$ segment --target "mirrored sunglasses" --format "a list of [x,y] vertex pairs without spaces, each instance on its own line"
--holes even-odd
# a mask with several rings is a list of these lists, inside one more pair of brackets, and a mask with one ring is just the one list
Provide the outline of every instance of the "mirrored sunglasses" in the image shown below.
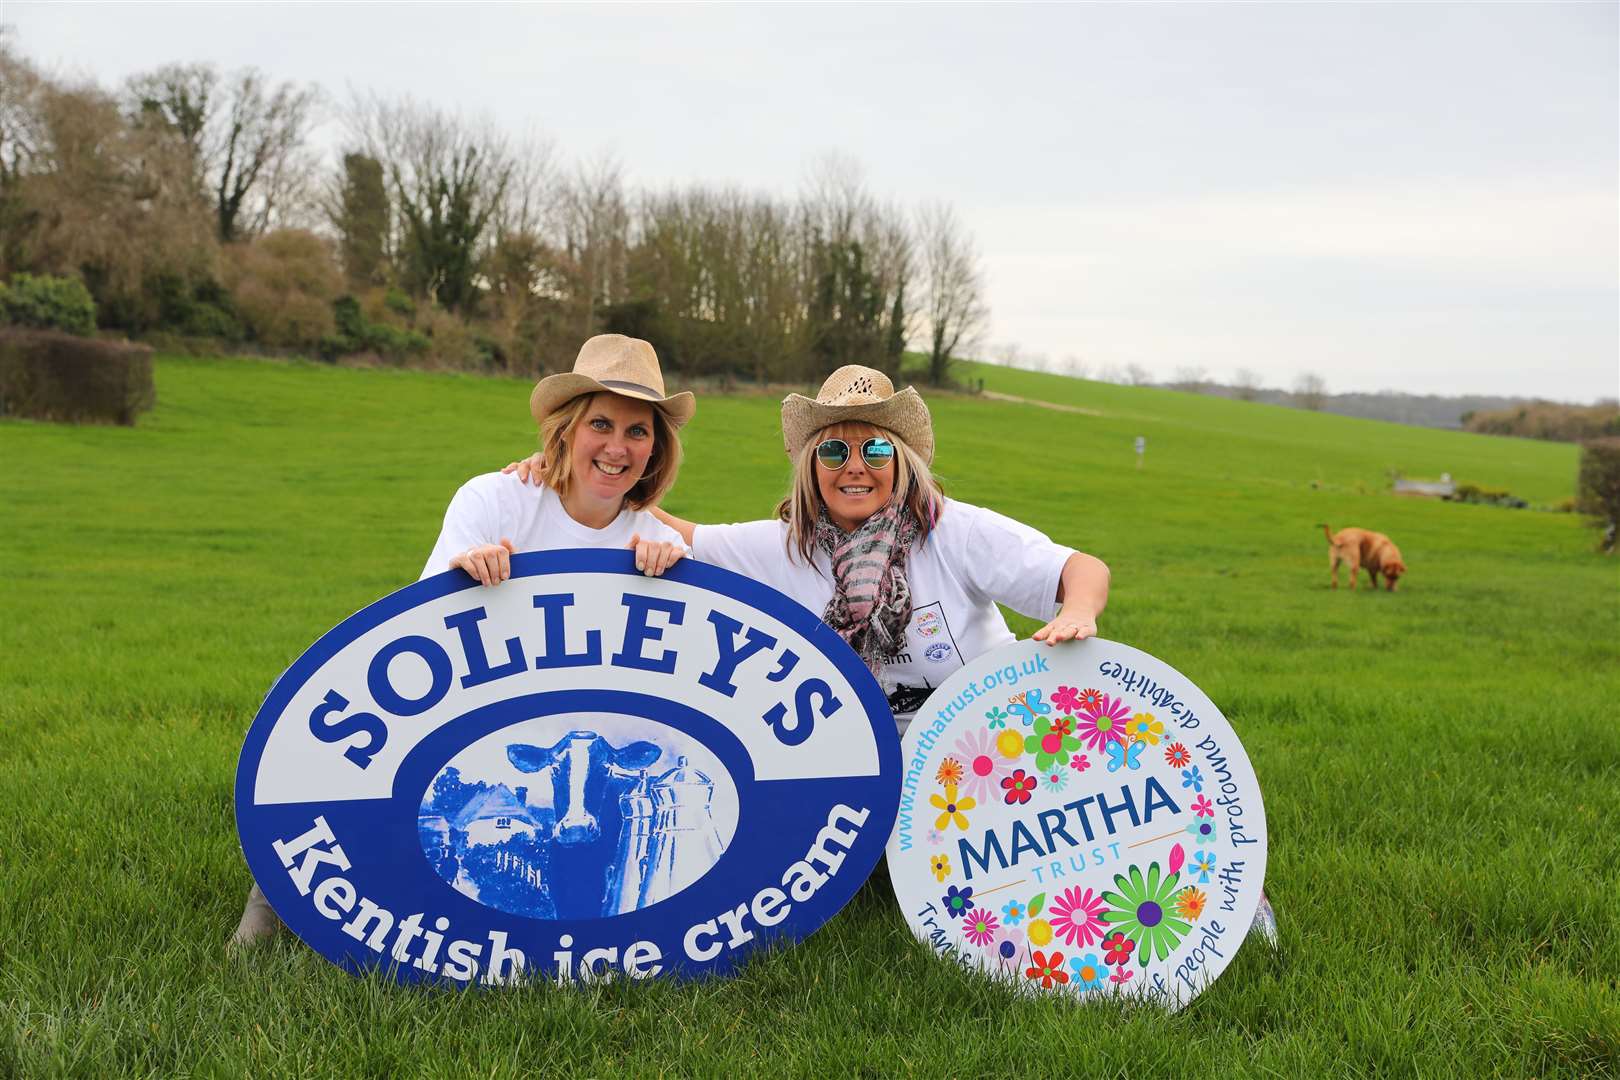
[[[888,467],[895,457],[895,447],[889,440],[881,437],[871,437],[860,444],[860,454],[867,467],[875,471]],[[830,438],[819,443],[816,448],[816,459],[824,468],[835,471],[843,468],[850,459],[851,451],[849,443],[842,439]]]

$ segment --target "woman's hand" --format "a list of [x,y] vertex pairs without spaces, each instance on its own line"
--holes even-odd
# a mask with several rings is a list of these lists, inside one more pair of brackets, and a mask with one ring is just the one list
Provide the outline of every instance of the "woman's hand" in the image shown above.
[[506,581],[511,575],[510,555],[516,551],[513,545],[507,538],[502,538],[499,543],[477,546],[453,557],[450,562],[451,569],[462,569],[486,587]]
[[685,548],[678,544],[666,541],[643,540],[635,534],[627,546],[635,552],[635,567],[647,576],[660,576],[686,554]]
[[1033,635],[1035,641],[1043,641],[1050,646],[1063,641],[1084,639],[1098,634],[1096,619],[1106,607],[1111,574],[1106,564],[1092,556],[1075,551],[1067,559],[1061,572],[1056,597],[1060,609],[1056,617]]
[[1059,612],[1056,617],[1033,635],[1034,640],[1043,641],[1050,646],[1067,640],[1082,640],[1088,637],[1096,636],[1098,628],[1094,617],[1076,613]]
[[544,469],[545,459],[542,452],[537,451],[529,457],[520,461],[510,463],[500,471],[504,474],[510,474],[516,472],[521,483],[532,483],[536,486],[541,486],[541,475]]

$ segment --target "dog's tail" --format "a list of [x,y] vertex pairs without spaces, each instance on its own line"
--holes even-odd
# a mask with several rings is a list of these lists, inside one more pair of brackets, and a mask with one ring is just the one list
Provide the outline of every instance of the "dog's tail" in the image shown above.
[[1320,525],[1323,529],[1327,539],[1331,545],[1333,542],[1333,535],[1329,524],[1325,523],[1320,523]]

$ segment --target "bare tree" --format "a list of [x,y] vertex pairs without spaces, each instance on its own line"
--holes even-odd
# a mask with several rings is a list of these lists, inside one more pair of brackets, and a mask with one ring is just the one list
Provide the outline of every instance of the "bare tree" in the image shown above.
[[924,314],[928,331],[930,383],[938,387],[946,382],[949,364],[958,351],[972,348],[985,326],[989,314],[983,300],[978,251],[950,205],[942,203],[923,208],[917,215],[917,231],[922,256],[924,287]]
[[606,154],[578,167],[563,189],[561,207],[563,245],[575,274],[574,296],[581,334],[595,333],[599,310],[622,299],[626,290],[630,216],[629,200],[625,190],[622,162],[610,154]]
[[1193,365],[1184,365],[1177,368],[1172,385],[1176,389],[1193,393],[1202,393],[1206,387],[1208,375],[1207,369],[1201,366]]
[[356,95],[347,116],[351,138],[361,153],[380,162],[387,178],[396,222],[396,262],[402,283],[416,295],[431,298],[450,310],[464,313],[474,308],[481,293],[479,276],[488,251],[492,220],[504,204],[516,167],[508,140],[487,122],[470,122],[446,112],[412,102],[390,103],[374,96]]
[[1074,378],[1085,379],[1089,377],[1090,367],[1088,362],[1076,354],[1065,354],[1061,362],[1061,368],[1064,373]]
[[1004,367],[1015,368],[1023,366],[1024,362],[1024,355],[1019,345],[1015,341],[993,346],[989,351],[992,362]]
[[308,143],[320,97],[317,88],[286,82],[276,84],[251,67],[223,79],[212,66],[176,64],[130,78],[125,87],[125,108],[136,122],[170,131],[189,149],[199,187],[208,192],[215,209],[217,233],[223,242],[261,233],[272,226],[300,224],[311,201],[307,184],[314,171]]
[[27,152],[18,161],[21,171],[5,184],[4,254],[11,269],[81,276],[97,301],[100,324],[143,331],[158,322],[164,300],[155,286],[160,281],[188,285],[212,272],[215,248],[207,210],[198,197],[189,160],[179,142],[167,134],[130,126],[113,99],[93,85],[67,86],[41,80],[31,100]]
[[1132,386],[1144,386],[1151,385],[1153,381],[1152,373],[1140,363],[1133,362],[1125,366],[1123,374],[1125,382]]
[[1297,405],[1311,411],[1319,411],[1325,406],[1327,395],[1327,384],[1321,376],[1315,373],[1309,372],[1301,374],[1295,381],[1294,398]]
[[1245,367],[1237,369],[1234,375],[1233,387],[1239,400],[1252,401],[1258,397],[1261,381],[1260,375],[1251,369]]

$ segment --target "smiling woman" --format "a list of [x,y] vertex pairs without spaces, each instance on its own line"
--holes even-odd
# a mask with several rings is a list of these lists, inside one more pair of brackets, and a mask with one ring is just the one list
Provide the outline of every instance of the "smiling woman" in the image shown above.
[[695,402],[690,391],[666,397],[656,353],[648,342],[617,335],[599,335],[584,343],[572,371],[545,377],[533,389],[529,408],[538,426],[543,460],[538,491],[501,472],[485,474],[466,482],[453,499],[422,576],[461,568],[488,586],[509,578],[512,551],[581,547],[634,547],[639,569],[657,575],[685,553],[679,536],[645,511],[674,483],[682,455],[677,430],[695,413]]
[[[548,466],[536,478],[537,488],[500,473],[483,474],[464,483],[449,503],[439,537],[419,577],[423,578],[460,568],[485,586],[496,586],[510,578],[510,555],[515,552],[587,547],[627,547],[635,550],[637,569],[657,576],[686,554],[681,537],[646,511],[674,482],[682,456],[677,431],[695,414],[695,399],[689,391],[667,397],[656,353],[649,343],[619,335],[600,335],[585,342],[571,371],[540,379],[531,394],[530,407]],[[272,936],[281,924],[256,883],[230,944],[243,946]]]

